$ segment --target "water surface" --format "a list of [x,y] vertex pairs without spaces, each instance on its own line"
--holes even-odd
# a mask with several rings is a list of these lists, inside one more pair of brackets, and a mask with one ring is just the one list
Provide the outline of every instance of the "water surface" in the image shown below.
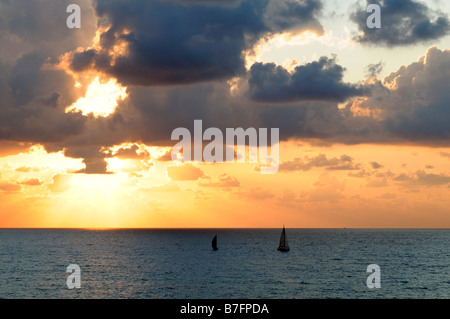
[[[298,298],[450,298],[450,230],[369,230],[347,229],[287,229],[287,236],[291,250],[287,253],[277,252],[281,229],[258,229],[114,230],[32,229],[1,229],[0,234],[0,298],[262,298],[285,299]],[[366,285],[367,274],[366,269],[369,264],[378,264],[381,268],[381,289],[368,289]],[[66,269],[69,264],[78,264],[81,269],[81,289],[68,289],[66,283],[67,276]],[[212,251],[211,239],[217,234],[219,251]]]

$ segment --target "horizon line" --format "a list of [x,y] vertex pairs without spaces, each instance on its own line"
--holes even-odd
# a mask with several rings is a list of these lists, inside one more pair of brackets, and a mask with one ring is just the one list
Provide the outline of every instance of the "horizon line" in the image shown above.
[[[94,230],[163,230],[207,230],[211,229],[220,230],[251,229],[282,229],[282,227],[0,227],[0,230]],[[287,229],[301,229],[310,230],[312,229],[323,230],[327,229],[332,230],[342,229],[357,230],[450,230],[450,227],[284,227]]]

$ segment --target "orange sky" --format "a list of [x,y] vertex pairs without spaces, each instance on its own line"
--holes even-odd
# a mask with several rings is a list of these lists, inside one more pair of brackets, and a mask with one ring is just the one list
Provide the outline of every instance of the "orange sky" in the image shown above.
[[[281,164],[278,174],[264,175],[255,170],[256,164],[218,164],[198,163],[181,165],[182,169],[190,171],[190,180],[178,181],[180,171],[170,177],[166,168],[176,165],[172,162],[153,160],[168,149],[147,148],[149,155],[130,159],[113,159],[115,174],[79,174],[67,173],[80,169],[83,165],[80,160],[66,158],[60,153],[48,154],[40,147],[34,146],[21,153],[0,157],[0,221],[2,227],[73,227],[96,228],[136,227],[278,227],[283,224],[289,227],[408,228],[448,228],[450,224],[448,205],[449,179],[448,175],[449,149],[420,147],[371,145],[319,147],[297,142],[282,142],[280,149],[280,163],[301,163],[305,165],[284,170]],[[326,161],[314,166],[321,154]],[[343,155],[352,158],[346,161],[339,160]]]

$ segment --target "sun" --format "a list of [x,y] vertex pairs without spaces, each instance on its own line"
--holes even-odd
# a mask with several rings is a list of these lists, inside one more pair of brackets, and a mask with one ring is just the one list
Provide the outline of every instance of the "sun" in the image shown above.
[[71,112],[80,112],[85,116],[92,114],[96,117],[106,117],[114,113],[117,107],[119,101],[123,100],[128,96],[126,87],[122,87],[115,79],[111,79],[107,82],[101,82],[98,76],[89,84],[85,96],[80,98],[74,103],[66,109],[66,113]]

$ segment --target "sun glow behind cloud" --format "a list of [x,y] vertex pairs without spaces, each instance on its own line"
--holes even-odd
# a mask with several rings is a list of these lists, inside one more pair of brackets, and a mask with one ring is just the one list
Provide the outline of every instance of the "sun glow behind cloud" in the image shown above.
[[98,75],[91,83],[88,88],[85,96],[80,98],[73,104],[66,109],[66,112],[80,112],[84,115],[92,114],[96,117],[106,117],[114,113],[119,101],[124,100],[127,96],[126,87],[122,87],[115,79],[110,79],[107,83],[100,81]]

